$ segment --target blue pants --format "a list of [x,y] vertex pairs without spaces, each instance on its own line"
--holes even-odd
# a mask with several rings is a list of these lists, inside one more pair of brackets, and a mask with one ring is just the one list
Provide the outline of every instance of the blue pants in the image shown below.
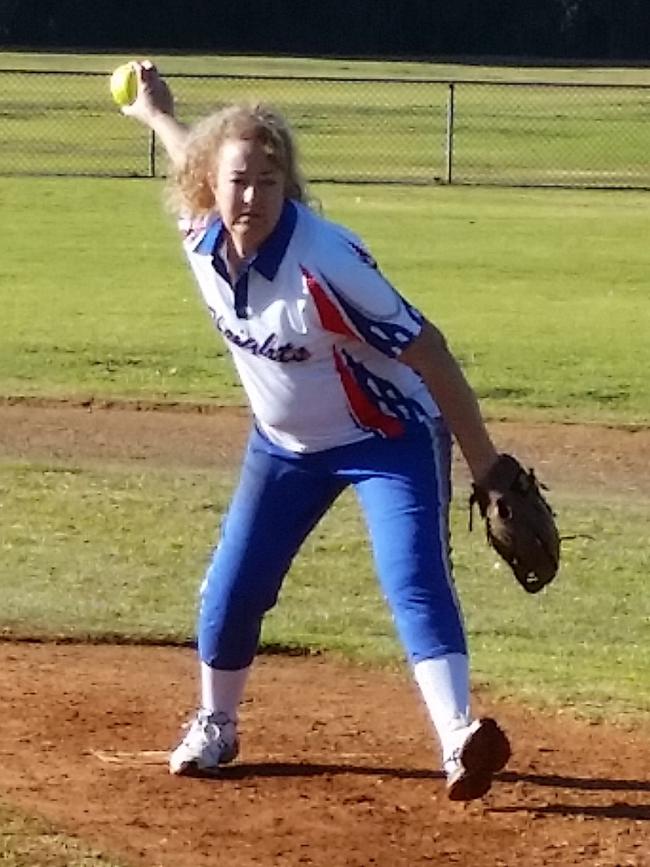
[[276,603],[282,581],[305,538],[343,490],[352,484],[361,504],[369,530],[377,574],[394,618],[399,637],[411,662],[451,653],[466,653],[464,629],[451,575],[448,517],[450,493],[450,437],[441,420],[431,425],[415,424],[399,439],[372,437],[358,443],[309,454],[295,454],[276,447],[255,429],[251,434],[243,462],[239,483],[222,525],[220,538],[203,583],[198,628],[200,660],[215,668],[231,671],[249,666],[257,650],[263,615]]

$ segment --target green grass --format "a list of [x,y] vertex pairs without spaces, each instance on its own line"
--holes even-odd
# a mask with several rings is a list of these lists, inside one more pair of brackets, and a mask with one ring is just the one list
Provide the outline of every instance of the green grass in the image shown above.
[[[649,268],[647,193],[620,192],[317,186],[313,189],[332,218],[348,224],[368,241],[390,279],[444,330],[490,415],[534,414],[548,418],[634,423],[650,422],[650,399],[645,376],[650,366],[649,319],[646,287]],[[244,399],[222,342],[203,311],[170,217],[163,212],[160,182],[77,179],[0,179],[3,207],[0,218],[4,247],[0,263],[0,394],[112,396],[239,403]]]
[[[197,474],[84,471],[60,466],[3,466],[0,484],[3,526],[3,624],[8,631],[87,636],[114,632],[131,638],[187,640],[192,636],[197,578],[202,574],[231,486],[226,478],[213,480]],[[191,545],[186,531],[196,538]],[[31,576],[22,584],[18,576]]]
[[61,833],[44,821],[35,819],[0,803],[0,863],[5,867],[118,867],[115,861],[94,850],[77,839]]

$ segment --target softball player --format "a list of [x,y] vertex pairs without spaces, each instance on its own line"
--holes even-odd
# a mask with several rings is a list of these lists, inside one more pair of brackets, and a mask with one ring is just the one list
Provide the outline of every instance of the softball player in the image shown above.
[[265,614],[276,602],[284,576],[305,538],[345,488],[353,486],[367,521],[378,578],[440,743],[450,799],[467,800],[483,796],[510,756],[509,740],[493,719],[472,719],[466,641],[449,558],[450,445],[453,432],[475,480],[482,478],[497,458],[469,385],[439,331],[388,282],[360,238],[312,211],[297,164],[293,139],[282,116],[267,107],[234,105],[204,119],[189,130],[175,120],[171,93],[151,63],[138,64],[138,99],[124,111],[153,129],[168,151],[173,169],[172,191],[180,214],[185,253],[215,326],[229,348],[251,406],[253,424],[238,483],[202,586],[198,626],[201,685],[200,708],[169,762],[172,774],[210,772],[238,755],[237,716]]

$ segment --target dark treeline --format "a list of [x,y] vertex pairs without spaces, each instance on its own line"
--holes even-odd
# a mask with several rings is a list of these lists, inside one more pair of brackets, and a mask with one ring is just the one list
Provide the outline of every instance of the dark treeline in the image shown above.
[[0,38],[5,46],[99,50],[137,48],[191,52],[196,51],[368,57],[408,57],[487,56],[559,59],[643,60],[650,58],[650,0],[390,0],[233,0],[229,2],[137,0],[0,0]]

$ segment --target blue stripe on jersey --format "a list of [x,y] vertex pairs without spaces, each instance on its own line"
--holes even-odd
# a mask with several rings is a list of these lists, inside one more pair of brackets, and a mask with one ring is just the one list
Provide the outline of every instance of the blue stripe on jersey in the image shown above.
[[223,222],[219,219],[217,219],[209,225],[202,237],[194,249],[194,252],[204,255],[212,254],[218,244],[223,228]]
[[340,350],[346,365],[353,375],[356,382],[370,401],[384,413],[406,421],[426,422],[430,418],[422,405],[415,399],[406,397],[392,382],[381,377],[371,371],[364,365],[356,360],[345,350]]
[[[327,279],[327,286],[357,331],[368,344],[389,357],[397,357],[413,340],[416,335],[410,330],[401,325],[369,318],[350,303]],[[420,325],[423,321],[422,315],[410,305],[396,292],[407,312],[416,324]]]
[[234,287],[234,305],[237,318],[246,320],[249,316],[248,293],[248,277],[249,273],[246,269],[238,278]]

